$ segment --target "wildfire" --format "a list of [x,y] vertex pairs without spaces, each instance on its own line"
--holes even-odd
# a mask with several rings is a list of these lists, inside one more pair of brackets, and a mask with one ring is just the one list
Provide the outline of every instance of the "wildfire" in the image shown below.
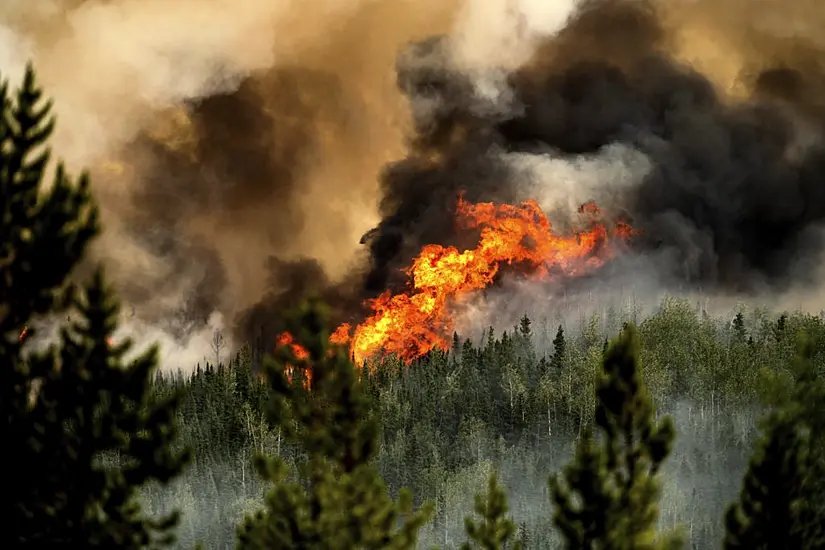
[[[530,200],[518,205],[483,203],[471,204],[459,198],[457,209],[459,228],[480,230],[480,237],[476,248],[460,251],[456,248],[437,245],[426,245],[405,272],[410,280],[407,291],[393,295],[389,291],[367,303],[374,313],[353,329],[349,323],[341,324],[330,337],[330,343],[349,346],[352,355],[358,364],[379,353],[394,353],[407,363],[436,348],[448,349],[453,327],[449,306],[468,294],[491,285],[503,264],[523,266],[532,278],[546,279],[559,275],[576,276],[588,273],[600,267],[616,253],[612,241],[625,241],[638,233],[627,224],[618,222],[609,227],[602,221],[602,212],[594,202],[584,203],[578,211],[589,228],[565,237],[555,233],[549,220],[536,201]],[[297,358],[307,358],[307,350],[294,342],[290,333],[282,333],[278,338],[278,345],[291,345]],[[291,366],[286,373],[291,377]]]
[[[464,229],[481,229],[478,245],[473,249],[460,251],[454,247],[426,245],[406,272],[411,281],[407,291],[394,295],[387,292],[368,303],[374,313],[356,327],[349,343],[352,354],[359,364],[379,352],[394,353],[407,362],[424,355],[435,348],[448,349],[453,326],[449,310],[450,303],[474,291],[490,286],[503,264],[528,266],[532,277],[547,278],[556,274],[581,275],[601,266],[616,253],[610,245],[610,239],[626,240],[636,233],[629,225],[619,222],[608,228],[601,220],[601,211],[593,201],[582,205],[578,211],[589,224],[589,229],[565,237],[554,233],[550,222],[535,200],[530,200],[517,205],[486,203],[471,204],[460,198],[457,209],[459,225]],[[350,326],[342,325],[335,333],[338,343],[346,342],[342,335],[350,335]]]
[[[294,337],[288,332],[282,332],[276,339],[276,344],[278,347],[283,346],[289,346],[294,356],[299,360],[305,360],[309,358],[309,353],[307,349],[300,344],[294,341]],[[294,367],[288,363],[285,367],[285,373],[290,383],[291,383],[294,371]],[[312,374],[311,369],[306,369],[305,373],[306,375],[305,385],[308,389],[311,384]]]

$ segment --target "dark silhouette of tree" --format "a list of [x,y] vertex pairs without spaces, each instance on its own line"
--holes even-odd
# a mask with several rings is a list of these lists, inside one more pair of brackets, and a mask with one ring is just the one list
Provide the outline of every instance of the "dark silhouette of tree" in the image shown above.
[[739,342],[744,342],[746,339],[746,333],[744,320],[744,316],[742,312],[738,312],[734,318],[732,324],[734,339],[734,341]]
[[588,433],[578,444],[574,461],[564,469],[563,475],[550,478],[550,487],[556,506],[554,521],[561,534],[567,549],[632,550],[681,547],[681,537],[676,533],[657,535],[656,528],[660,490],[659,469],[670,452],[675,430],[669,417],[655,423],[652,403],[639,377],[638,366],[639,343],[635,328],[630,324],[611,344],[603,359],[603,371],[597,382],[597,405],[595,422],[602,438],[598,439]]
[[777,321],[773,331],[774,332],[774,336],[777,341],[780,341],[785,331],[787,325],[788,317],[786,314],[782,314]]
[[[45,145],[54,127],[49,103],[43,101],[30,65],[20,88],[12,99],[5,83],[0,88],[0,290],[0,415],[7,473],[2,492],[7,527],[0,534],[0,548],[42,548],[66,543],[85,548],[141,548],[161,546],[170,541],[176,515],[154,520],[144,516],[136,499],[138,488],[151,480],[167,481],[181,470],[186,454],[172,451],[174,400],[150,400],[150,387],[156,362],[155,348],[127,363],[123,361],[131,342],[112,343],[118,308],[99,270],[81,293],[68,278],[98,230],[98,214],[91,197],[86,174],[73,183],[59,163],[50,189],[41,187],[50,155]],[[37,318],[74,311],[61,330],[58,343],[41,352],[28,351],[26,343],[35,336]]]
[[518,326],[519,332],[523,337],[528,339],[532,337],[532,322],[528,316],[525,313],[521,318]]
[[756,550],[811,550],[825,547],[825,512],[821,504],[825,474],[825,456],[822,431],[825,427],[822,405],[825,400],[825,382],[818,376],[811,360],[814,349],[810,339],[801,338],[797,354],[793,361],[793,369],[797,377],[789,397],[763,419],[763,437],[759,442],[744,479],[739,501],[730,507],[726,515],[726,534],[724,545],[725,550],[751,549]]
[[551,365],[554,369],[559,370],[564,366],[566,347],[566,343],[563,326],[560,323],[555,338],[554,336],[553,344],[554,350],[551,359]]

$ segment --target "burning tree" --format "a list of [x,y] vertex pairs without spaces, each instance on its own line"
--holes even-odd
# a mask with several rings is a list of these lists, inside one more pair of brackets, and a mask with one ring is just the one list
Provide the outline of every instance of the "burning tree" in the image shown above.
[[[138,487],[151,480],[166,481],[180,471],[185,457],[172,451],[174,403],[149,403],[149,387],[156,360],[155,348],[124,365],[129,342],[113,347],[107,342],[116,327],[117,306],[99,271],[81,293],[67,277],[99,230],[98,217],[85,174],[74,183],[58,164],[51,189],[41,189],[50,151],[42,149],[54,127],[49,103],[43,103],[32,67],[28,67],[21,88],[12,98],[5,83],[0,88],[0,262],[3,275],[0,279],[0,414],[7,475],[2,494],[7,525],[0,533],[0,548],[17,548],[72,544],[80,547],[143,548],[167,543],[175,515],[155,521],[143,515],[136,499]],[[40,353],[25,351],[26,335],[34,334],[34,318],[75,308],[78,312],[61,330],[59,343]]]

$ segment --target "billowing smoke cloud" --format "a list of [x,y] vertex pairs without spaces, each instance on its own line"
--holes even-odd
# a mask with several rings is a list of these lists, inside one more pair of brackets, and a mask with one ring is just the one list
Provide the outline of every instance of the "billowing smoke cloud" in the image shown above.
[[755,14],[747,2],[730,11],[715,2],[594,1],[582,2],[562,30],[540,43],[527,63],[507,75],[507,89],[490,99],[456,63],[449,40],[434,40],[412,47],[399,63],[399,82],[413,102],[419,136],[410,157],[389,168],[384,179],[384,217],[378,229],[370,234],[373,263],[370,281],[378,288],[426,242],[447,242],[453,235],[450,210],[457,192],[465,189],[469,200],[509,200],[539,197],[547,208],[570,211],[570,202],[594,199],[615,214],[628,215],[645,236],[637,242],[638,252],[653,259],[661,277],[727,291],[746,292],[785,290],[794,283],[812,282],[822,249],[821,224],[825,217],[823,118],[823,16],[795,2],[764,2]]
[[[408,42],[450,29],[458,1],[332,0],[147,1],[45,0],[36,4],[14,0],[0,5],[0,71],[15,83],[29,58],[34,61],[47,92],[54,97],[59,123],[54,149],[75,170],[90,166],[97,198],[102,207],[105,232],[94,248],[94,260],[103,260],[121,291],[132,334],[167,334],[164,344],[171,349],[176,338],[185,343],[202,326],[211,336],[209,321],[223,317],[231,328],[237,315],[277,289],[272,284],[290,277],[271,270],[293,260],[300,266],[313,265],[331,282],[348,274],[357,257],[359,236],[376,222],[377,176],[383,164],[403,154],[408,115],[404,100],[395,87],[393,64],[398,50]],[[193,358],[201,359],[210,352],[196,346]]]
[[[15,0],[0,5],[0,69],[14,80],[28,57],[34,60],[61,116],[56,150],[74,167],[91,166],[107,229],[94,254],[108,264],[132,315],[133,333],[140,322],[183,342],[202,326],[209,334],[225,320],[240,339],[270,336],[284,308],[313,291],[329,299],[339,318],[357,317],[362,299],[405,283],[401,271],[425,243],[462,244],[453,224],[454,201],[461,191],[469,201],[515,201],[536,197],[561,227],[577,204],[594,199],[611,214],[626,217],[644,233],[635,250],[645,260],[626,263],[663,284],[693,284],[727,293],[786,290],[818,275],[825,197],[818,180],[823,172],[825,15],[802,0],[733,1],[619,0],[423,0],[195,1],[189,0],[43,1],[36,4]],[[603,283],[617,277],[615,270],[601,274]]]

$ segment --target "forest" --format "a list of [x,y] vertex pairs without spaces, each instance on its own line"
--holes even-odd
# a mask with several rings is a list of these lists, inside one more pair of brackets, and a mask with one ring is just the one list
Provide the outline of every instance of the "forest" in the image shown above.
[[[744,309],[719,316],[686,299],[667,298],[651,316],[616,305],[568,326],[525,316],[512,329],[472,340],[456,334],[450,350],[437,350],[409,365],[391,356],[356,365],[344,348],[330,344],[325,305],[311,300],[289,315],[290,330],[305,352],[273,344],[272,356],[259,362],[246,347],[221,364],[205,364],[175,375],[159,367],[155,348],[126,360],[129,342],[112,342],[118,319],[117,299],[102,269],[80,284],[70,277],[101,227],[87,176],[70,177],[61,166],[46,189],[47,141],[54,124],[31,67],[16,94],[0,89],[0,245],[1,411],[9,477],[2,497],[11,522],[0,536],[0,548],[44,547],[72,543],[83,547],[278,548],[531,548],[646,549],[651,548],[804,549],[825,548],[825,399],[825,317]],[[40,319],[72,310],[54,347],[36,353],[25,347]]]
[[[733,312],[727,317],[713,317],[685,299],[665,299],[655,314],[639,319],[632,309],[609,309],[568,328],[526,318],[510,330],[477,343],[457,338],[450,352],[437,352],[409,366],[388,358],[368,368],[362,381],[382,423],[375,464],[393,496],[403,487],[411,489],[418,503],[430,500],[435,504],[433,519],[420,532],[425,547],[457,548],[464,539],[464,518],[493,471],[506,491],[518,534],[533,548],[557,548],[552,524],[553,508],[547,479],[573,457],[574,446],[593,425],[596,408],[595,390],[608,338],[616,335],[625,323],[638,323],[642,376],[658,417],[669,415],[677,426],[673,454],[664,465],[660,528],[684,527],[691,548],[719,548],[725,534],[724,513],[737,496],[760,433],[759,422],[776,396],[777,388],[792,384],[798,332],[805,331],[816,342],[825,342],[825,319],[807,314],[773,315],[767,311]],[[252,354],[244,349],[226,365],[202,365],[190,376],[157,375],[154,389],[164,395],[181,392],[184,396],[178,416],[183,442],[194,449],[194,463],[169,487],[146,491],[148,509],[160,512],[175,508],[185,511],[178,534],[185,547],[204,539],[210,548],[232,548],[236,525],[245,513],[258,507],[266,487],[250,470],[249,460],[257,451],[282,457],[291,465],[298,461],[302,450],[285,442],[281,431],[266,420],[267,387],[254,374]],[[817,344],[811,358],[819,377],[825,374],[825,344]]]

